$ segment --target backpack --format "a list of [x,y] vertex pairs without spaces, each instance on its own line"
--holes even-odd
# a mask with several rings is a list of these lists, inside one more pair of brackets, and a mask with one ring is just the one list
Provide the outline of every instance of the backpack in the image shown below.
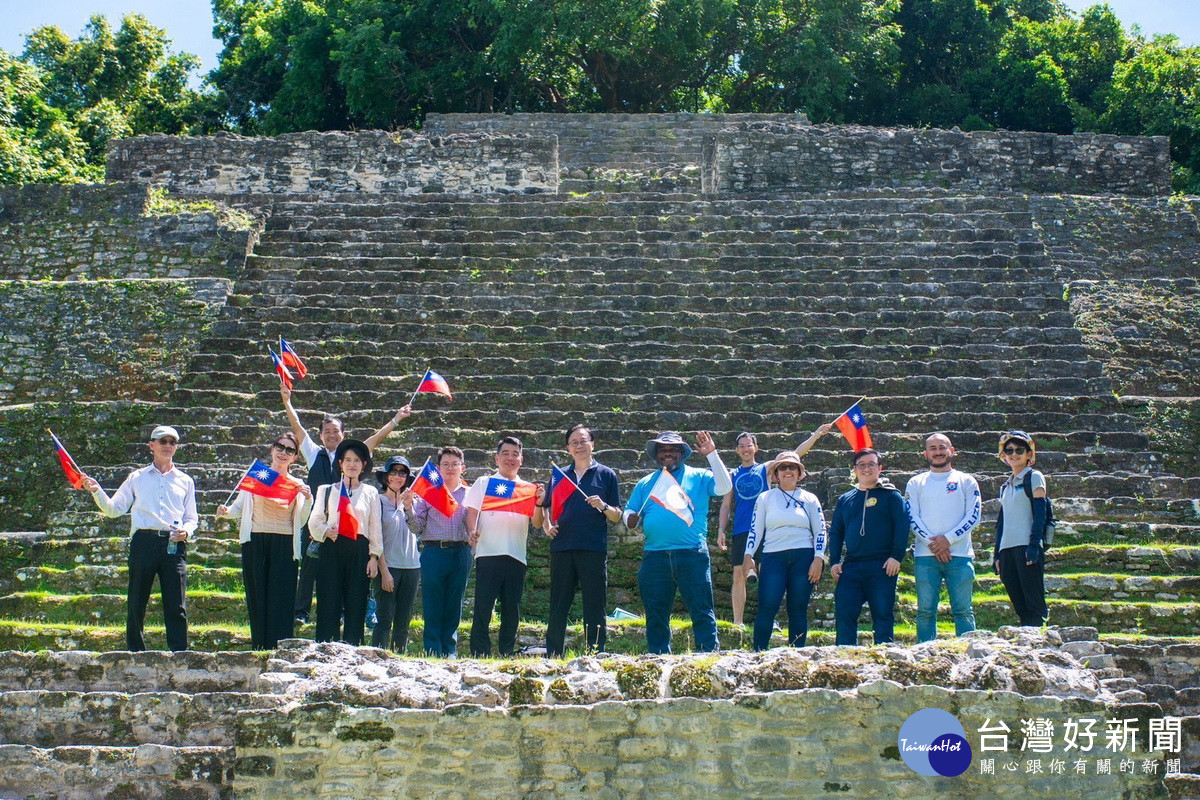
[[[1048,549],[1052,544],[1056,529],[1057,521],[1054,515],[1053,506],[1048,495],[1045,499],[1047,504],[1047,523],[1044,530],[1043,541],[1043,550]],[[1025,474],[1022,486],[1027,497],[1032,505],[1034,497],[1031,483],[1032,469]]]

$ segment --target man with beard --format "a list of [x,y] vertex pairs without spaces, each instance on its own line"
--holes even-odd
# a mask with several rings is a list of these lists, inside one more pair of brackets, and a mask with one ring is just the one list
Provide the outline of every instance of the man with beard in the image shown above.
[[946,583],[957,636],[976,629],[972,606],[974,575],[971,533],[981,518],[981,497],[977,482],[971,475],[955,470],[951,464],[956,451],[945,434],[933,434],[926,439],[923,454],[930,466],[929,470],[911,477],[905,489],[905,505],[914,534],[915,580],[917,603],[916,627],[918,643],[937,639],[936,618],[942,582]]

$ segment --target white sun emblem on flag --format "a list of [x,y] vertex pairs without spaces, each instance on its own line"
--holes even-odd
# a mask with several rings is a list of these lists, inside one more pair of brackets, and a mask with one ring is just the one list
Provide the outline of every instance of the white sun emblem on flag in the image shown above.
[[270,472],[264,469],[259,469],[255,474],[256,479],[262,481],[267,481],[270,477]]
[[428,481],[434,485],[439,485],[442,479],[439,473],[433,472],[427,472],[425,477]]
[[853,422],[857,425],[862,422],[862,415],[855,413],[851,418]]
[[510,484],[504,483],[497,483],[494,489],[494,493],[498,496],[504,496],[508,494],[510,489]]

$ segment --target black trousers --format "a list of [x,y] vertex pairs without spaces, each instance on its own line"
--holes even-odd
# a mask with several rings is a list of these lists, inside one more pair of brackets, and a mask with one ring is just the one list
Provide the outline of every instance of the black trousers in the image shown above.
[[317,571],[316,559],[309,557],[307,553],[309,547],[312,542],[308,527],[306,524],[302,529],[301,552],[302,558],[300,564],[298,582],[295,592],[294,607],[294,616],[302,616],[306,618],[310,615]]
[[1000,577],[1019,620],[1019,625],[1039,627],[1045,625],[1048,619],[1048,610],[1045,597],[1044,580],[1044,552],[1032,566],[1026,564],[1026,548],[1023,544],[1013,547],[1000,550],[999,556],[1000,568]]
[[294,560],[293,536],[274,533],[253,532],[249,542],[241,544],[242,570],[253,650],[274,649],[280,640],[294,637],[294,600],[296,588],[298,563]]
[[490,625],[494,606],[498,599],[500,606],[500,625],[498,639],[499,654],[503,656],[512,655],[515,649],[516,633],[519,621],[520,605],[527,568],[525,564],[509,555],[476,557],[475,604],[470,639],[470,649],[473,657],[491,657]]
[[342,641],[358,647],[363,642],[369,582],[366,571],[369,555],[369,542],[364,534],[352,539],[340,536],[321,542],[316,568],[317,615],[315,641]]
[[377,577],[373,583],[373,589],[376,600],[377,623],[372,633],[372,646],[386,649],[390,647],[399,653],[403,653],[407,648],[410,624],[421,575],[421,568],[404,569],[388,568],[394,582],[393,592],[387,592],[382,589],[382,577]]
[[126,637],[128,651],[145,651],[143,631],[145,616],[155,577],[159,579],[168,648],[174,651],[187,650],[186,583],[186,542],[177,542],[177,552],[173,555],[167,553],[169,537],[159,535],[159,531],[142,529],[135,532],[131,538],[128,562],[129,585],[127,599],[127,614]]
[[602,551],[576,550],[550,552],[550,580],[549,613],[546,644],[548,657],[557,657],[563,655],[566,625],[577,587],[582,592],[583,614],[586,648],[603,652],[606,642],[605,606],[607,589],[607,553]]

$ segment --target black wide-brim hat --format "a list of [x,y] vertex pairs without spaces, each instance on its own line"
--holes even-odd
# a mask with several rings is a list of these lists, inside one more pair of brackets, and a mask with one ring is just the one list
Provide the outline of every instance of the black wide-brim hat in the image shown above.
[[335,462],[340,462],[346,452],[354,452],[359,458],[365,462],[364,475],[372,470],[372,466],[371,451],[363,441],[346,437],[337,447],[335,451]]

